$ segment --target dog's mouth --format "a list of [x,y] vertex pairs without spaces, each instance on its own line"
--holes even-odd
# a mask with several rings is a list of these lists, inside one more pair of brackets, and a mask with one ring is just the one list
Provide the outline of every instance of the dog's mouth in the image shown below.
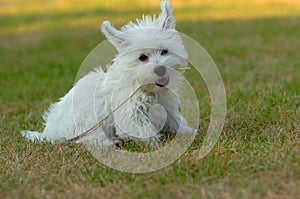
[[163,76],[165,77],[162,77],[155,82],[156,85],[160,87],[164,87],[168,85],[169,81],[169,77],[167,76]]

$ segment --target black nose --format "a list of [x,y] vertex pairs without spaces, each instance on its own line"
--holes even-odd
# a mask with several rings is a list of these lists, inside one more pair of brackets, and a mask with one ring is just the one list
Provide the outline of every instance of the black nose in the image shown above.
[[154,68],[154,73],[161,77],[165,75],[166,71],[166,67],[161,65],[158,66]]

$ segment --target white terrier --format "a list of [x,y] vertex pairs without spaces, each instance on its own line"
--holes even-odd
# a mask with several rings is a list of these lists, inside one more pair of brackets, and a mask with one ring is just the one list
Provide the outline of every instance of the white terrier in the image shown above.
[[184,69],[187,65],[187,54],[180,36],[175,29],[175,19],[169,1],[161,1],[162,12],[159,17],[143,16],[143,19],[137,19],[136,23],[130,22],[118,30],[108,21],[103,22],[101,30],[110,42],[117,50],[118,54],[111,64],[107,66],[107,71],[103,72],[100,68],[87,74],[79,80],[69,92],[56,103],[52,104],[48,111],[44,115],[45,127],[42,133],[34,131],[22,131],[22,135],[30,140],[34,140],[54,142],[64,139],[71,139],[86,131],[102,120],[103,124],[90,135],[86,136],[85,140],[97,140],[106,145],[112,145],[115,140],[122,139],[158,140],[161,131],[184,133],[193,133],[192,129],[188,127],[186,121],[181,114],[177,94],[178,88],[182,81],[182,76],[177,69]]

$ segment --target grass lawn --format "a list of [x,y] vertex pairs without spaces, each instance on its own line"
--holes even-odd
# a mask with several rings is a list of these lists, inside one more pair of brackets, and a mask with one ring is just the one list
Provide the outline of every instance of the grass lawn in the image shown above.
[[[55,0],[47,2],[40,0],[1,0],[0,5],[0,180],[0,198],[213,198],[266,198],[271,199],[290,198],[299,198],[300,192],[300,18],[300,2],[296,0],[260,0],[246,1],[226,0],[222,1],[204,0],[173,1],[178,30],[197,40],[210,54],[218,66],[223,78],[226,89],[228,110],[225,127],[213,151],[203,159],[199,160],[197,152],[201,145],[202,136],[206,133],[209,120],[209,95],[203,82],[195,82],[200,103],[201,115],[200,131],[203,135],[197,137],[190,149],[175,163],[159,171],[145,174],[122,173],[102,165],[81,145],[71,147],[27,142],[19,135],[22,129],[42,130],[41,115],[51,102],[55,101],[71,88],[78,68],[87,54],[105,38],[98,30],[102,21],[108,19],[118,26],[145,13],[159,13],[159,1],[150,1],[92,0],[83,2],[78,0]],[[191,80],[195,77],[190,73],[186,73]]]

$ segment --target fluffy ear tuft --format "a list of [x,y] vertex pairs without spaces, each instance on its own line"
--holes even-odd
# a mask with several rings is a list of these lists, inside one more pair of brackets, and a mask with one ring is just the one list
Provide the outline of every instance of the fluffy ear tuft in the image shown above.
[[112,45],[116,47],[119,52],[121,48],[126,46],[127,45],[128,45],[126,41],[122,36],[122,32],[118,30],[108,21],[104,21],[102,24],[101,30],[106,37]]
[[173,15],[173,9],[172,9],[169,1],[165,0],[161,1],[160,5],[162,12],[159,17],[162,21],[163,20],[162,28],[165,29],[175,29],[176,25],[176,21],[174,16]]

